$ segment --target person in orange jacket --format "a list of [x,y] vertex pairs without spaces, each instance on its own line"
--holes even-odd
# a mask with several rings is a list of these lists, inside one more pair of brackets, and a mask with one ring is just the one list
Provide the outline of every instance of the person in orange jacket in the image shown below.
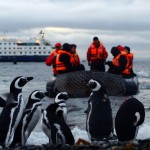
[[87,51],[87,57],[88,65],[90,66],[90,70],[93,71],[105,71],[105,62],[108,56],[108,53],[103,45],[99,40],[98,37],[94,37],[93,40],[93,41]]
[[105,63],[105,64],[109,66],[108,72],[111,73],[119,75],[123,75],[125,77],[129,76],[128,71],[127,64],[128,60],[126,56],[127,55],[122,54],[120,50],[119,51],[117,47],[112,47],[111,52],[114,57],[112,60],[113,61],[109,61]]
[[62,45],[60,44],[62,43],[56,43],[55,45],[55,49],[53,50],[49,56],[45,61],[46,65],[51,66],[52,64],[53,70],[53,75],[56,76],[57,74],[57,72],[55,68],[55,63],[57,54],[59,50],[61,50]]
[[71,52],[70,45],[68,43],[64,43],[62,47],[63,47],[62,50],[59,50],[57,56],[56,55],[56,60],[55,64],[56,68],[55,68],[57,72],[57,76],[58,74],[62,74],[74,71],[74,69],[71,62]]
[[134,56],[133,53],[129,52],[131,51],[130,48],[131,47],[125,46],[124,48],[124,52],[125,52],[129,60],[129,66],[130,70],[131,74],[130,72],[131,77],[136,76],[136,75],[133,70],[133,60]]
[[85,70],[85,69],[84,65],[80,63],[80,59],[79,56],[76,51],[77,46],[74,44],[70,44],[71,52],[72,58],[71,56],[71,61],[73,68],[74,66],[74,71],[78,71]]

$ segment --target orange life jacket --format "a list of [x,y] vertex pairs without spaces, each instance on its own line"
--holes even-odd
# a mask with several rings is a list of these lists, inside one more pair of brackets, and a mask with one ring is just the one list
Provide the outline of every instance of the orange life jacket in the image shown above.
[[56,71],[61,71],[59,70],[63,71],[61,70],[67,70],[67,69],[64,63],[60,61],[59,61],[61,53],[62,54],[66,54],[70,56],[70,62],[71,60],[71,53],[67,52],[63,50],[59,50],[57,54],[55,66]]
[[130,53],[128,55],[127,53],[128,60],[129,58],[129,68],[131,69],[133,66],[133,55],[134,54]]
[[90,57],[91,62],[93,60],[102,59],[106,59],[108,55],[106,55],[106,52],[104,47],[101,42],[100,45],[98,48],[95,47],[93,43],[92,43],[90,47],[91,47],[90,56]]
[[122,55],[126,56],[127,60],[127,62],[125,68],[122,72],[122,74],[125,74],[129,75],[131,71],[131,68],[129,68],[129,57],[128,59],[127,54],[122,54],[122,53],[118,55],[114,58],[113,57],[112,64],[115,66],[119,66],[120,64],[119,63],[119,59],[121,55]]
[[77,53],[73,54],[71,56],[71,62],[73,66],[79,65],[80,64],[80,60],[79,57]]

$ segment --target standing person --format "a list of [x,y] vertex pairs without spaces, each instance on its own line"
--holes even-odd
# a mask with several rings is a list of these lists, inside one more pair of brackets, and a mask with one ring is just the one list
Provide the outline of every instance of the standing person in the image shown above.
[[90,70],[93,71],[105,71],[105,62],[108,56],[108,53],[103,45],[99,40],[98,37],[94,37],[93,40],[93,41],[87,51],[87,57],[88,65],[90,66]]
[[57,54],[59,50],[61,50],[62,45],[60,44],[62,43],[56,43],[55,46],[55,50],[53,50],[49,56],[45,61],[46,65],[51,66],[52,64],[53,70],[53,75],[56,76],[57,74],[57,72],[55,68],[56,68],[55,63]]
[[129,77],[130,75],[130,70],[128,64],[128,59],[125,54],[122,54],[120,50],[119,51],[117,47],[112,47],[111,52],[114,57],[112,60],[113,61],[109,61],[104,64],[110,65],[109,66],[108,72],[119,75],[123,75],[125,77]]
[[73,71],[73,69],[71,61],[71,52],[70,45],[68,43],[64,43],[62,47],[63,47],[62,50],[59,50],[57,55],[56,58],[56,62],[55,62],[57,74],[61,74],[71,72]]
[[72,54],[71,61],[73,68],[74,66],[74,71],[86,70],[85,69],[85,68],[83,64],[80,64],[80,60],[79,56],[76,51],[77,46],[75,44],[71,44],[70,46],[71,50],[71,56]]

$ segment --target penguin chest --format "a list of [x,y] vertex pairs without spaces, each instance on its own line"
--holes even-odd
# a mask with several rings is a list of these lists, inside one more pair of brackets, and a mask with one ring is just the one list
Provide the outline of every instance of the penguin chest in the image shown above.
[[41,111],[41,107],[39,106],[37,107],[33,107],[35,108],[31,109],[31,112],[27,115],[25,125],[25,130],[24,128],[25,132],[28,132],[30,134],[33,129],[34,129],[37,124],[39,120],[42,115]]

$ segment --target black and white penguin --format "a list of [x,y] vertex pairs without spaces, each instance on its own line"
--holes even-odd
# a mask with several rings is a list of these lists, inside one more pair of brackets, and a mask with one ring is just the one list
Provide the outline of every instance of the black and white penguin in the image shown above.
[[66,101],[69,97],[67,93],[65,92],[61,92],[57,94],[54,101],[56,103],[63,109],[63,116],[65,121],[67,121],[67,112]]
[[76,142],[75,141],[71,131],[69,127],[66,123],[63,118],[63,111],[61,107],[56,103],[52,104],[51,104],[43,111],[42,122],[42,128],[44,132],[48,137],[49,139],[49,143],[51,147],[64,147],[66,143],[67,144],[72,145]]
[[44,92],[39,90],[36,90],[32,92],[29,97],[28,100],[26,107],[25,107],[23,115],[17,128],[16,129],[13,142],[12,141],[11,147],[17,146],[19,145],[24,146],[28,138],[33,130],[37,124],[42,115],[42,101],[45,96]]
[[118,111],[117,112],[115,119],[115,128],[117,136],[119,141],[127,141],[135,139],[136,137],[139,125],[140,125],[144,122],[145,118],[145,112],[144,105],[137,99],[133,97],[130,97],[122,103]]
[[91,79],[88,83],[87,85],[89,86],[92,91],[90,96],[88,100],[88,107],[86,113],[87,113],[86,122],[86,129],[88,133],[89,137],[93,141],[108,140],[109,136],[112,134],[113,130],[113,122],[112,111],[110,101],[107,95],[105,88],[102,83],[100,83],[95,80]]
[[33,77],[29,77],[19,76],[20,77],[16,77],[12,82],[10,86],[10,92],[3,110],[2,111],[0,117],[0,144],[4,147],[8,148],[10,145],[12,143],[15,131],[15,130],[19,123],[23,113],[24,107],[24,101],[22,95],[22,89],[25,84],[29,81],[33,79]]

